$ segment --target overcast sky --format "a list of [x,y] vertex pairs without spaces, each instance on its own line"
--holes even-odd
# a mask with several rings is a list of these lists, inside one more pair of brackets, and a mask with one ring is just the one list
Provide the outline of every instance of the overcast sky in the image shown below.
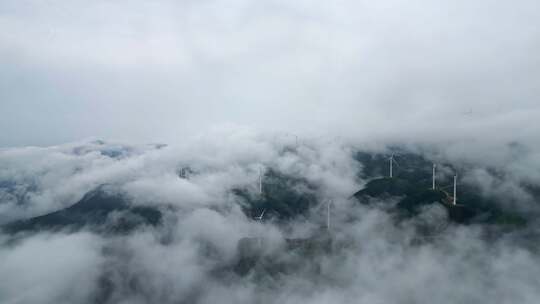
[[265,131],[284,131],[314,136],[325,135],[366,138],[379,137],[407,140],[448,139],[494,137],[502,141],[519,140],[533,144],[540,128],[536,120],[540,113],[540,2],[533,0],[504,1],[482,0],[287,1],[280,0],[178,1],[38,1],[2,0],[0,7],[0,146],[49,145],[91,137],[137,142],[174,142],[186,136],[224,125],[239,125]]

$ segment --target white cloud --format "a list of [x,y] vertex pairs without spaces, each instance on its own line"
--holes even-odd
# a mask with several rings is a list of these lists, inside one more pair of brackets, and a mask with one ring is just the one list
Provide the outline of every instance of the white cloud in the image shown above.
[[88,136],[95,136],[132,141],[157,141],[176,142],[194,133],[228,123],[244,125],[266,131],[291,131],[305,135],[324,134],[366,139],[417,140],[436,141],[470,139],[499,143],[517,139],[535,146],[538,85],[538,6],[537,2],[524,0],[512,4],[493,1],[387,1],[289,2],[270,0],[253,2],[243,1],[209,1],[110,2],[54,1],[45,3],[5,1],[2,5],[0,42],[4,68],[0,71],[2,112],[0,144],[4,146],[59,143]]
[[98,277],[100,273],[103,260],[100,251],[100,243],[98,239],[90,234],[81,233],[76,235],[39,235],[12,245],[0,247],[0,271],[2,275],[0,286],[0,300],[5,303],[87,303],[90,299],[96,286]]

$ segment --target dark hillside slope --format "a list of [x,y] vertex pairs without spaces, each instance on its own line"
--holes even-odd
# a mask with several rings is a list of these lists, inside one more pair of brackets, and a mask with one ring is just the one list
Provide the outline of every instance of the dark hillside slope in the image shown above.
[[86,226],[94,230],[102,232],[127,232],[143,224],[155,225],[159,223],[161,219],[161,212],[157,209],[149,207],[145,207],[131,206],[125,198],[118,194],[113,194],[101,187],[88,193],[78,202],[67,208],[40,216],[28,219],[16,221],[3,226],[2,230],[9,233],[15,233],[25,231],[52,230],[68,229],[69,230],[77,230]]
[[270,169],[265,174],[262,181],[262,194],[258,193],[253,193],[245,189],[234,189],[232,192],[241,199],[244,213],[250,217],[258,217],[265,209],[265,218],[273,217],[281,220],[285,220],[299,216],[304,215],[309,209],[317,204],[317,196],[314,194],[315,188],[311,185],[306,180],[284,174],[278,171]]

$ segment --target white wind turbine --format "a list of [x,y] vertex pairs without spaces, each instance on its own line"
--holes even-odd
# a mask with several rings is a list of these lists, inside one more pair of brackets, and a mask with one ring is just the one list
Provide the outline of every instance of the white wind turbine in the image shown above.
[[263,209],[262,213],[258,216],[257,216],[253,219],[260,221],[262,221],[264,215],[266,211],[266,209]]
[[457,172],[454,176],[453,194],[453,205],[456,205],[457,199]]
[[260,168],[259,171],[259,194],[262,195],[263,193],[263,186],[262,182],[264,173],[263,172],[263,168]]
[[[263,175],[263,168],[260,168],[259,171],[259,195],[261,195],[262,197],[263,191],[262,183]],[[260,221],[262,220],[264,215],[266,211],[266,208],[265,208],[260,215],[255,217],[255,220],[259,220]]]
[[327,231],[330,231],[331,225],[331,216],[330,218],[331,205],[333,204],[333,200],[332,199],[328,199],[327,202],[327,208],[326,225]]
[[397,163],[395,164],[399,166],[399,165],[395,159],[394,157],[394,153],[393,155],[392,153],[389,159],[390,165],[389,175],[391,179],[393,176],[393,163]]
[[[261,221],[262,222],[264,215],[266,211],[266,208],[265,208],[260,215],[255,217],[254,219],[257,221]],[[262,248],[263,242],[263,238],[261,237],[257,237],[257,244],[260,250]]]
[[433,163],[432,172],[432,190],[435,190],[436,184],[435,185],[436,173],[436,165],[437,164]]

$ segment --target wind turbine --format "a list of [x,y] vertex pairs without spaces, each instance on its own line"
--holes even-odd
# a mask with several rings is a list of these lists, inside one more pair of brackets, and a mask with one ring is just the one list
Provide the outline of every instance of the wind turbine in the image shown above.
[[266,209],[263,209],[262,214],[261,212],[260,216],[257,216],[253,219],[257,220],[262,221],[264,215],[266,211]]
[[263,187],[262,183],[263,175],[263,170],[261,167],[259,170],[259,194],[262,195],[263,193]]
[[390,170],[389,175],[391,179],[393,176],[393,165],[394,161],[399,167],[399,165],[395,159],[394,157],[394,153],[393,155],[392,153],[389,159],[390,165]]
[[330,198],[327,202],[327,223],[326,221],[327,230],[330,231],[330,209],[331,205],[333,202]]
[[432,190],[435,190],[435,186],[436,172],[436,165],[437,164],[433,163],[432,172]]
[[[254,219],[257,221],[262,221],[263,219],[263,217],[266,211],[266,208],[265,208],[260,215],[255,217]],[[257,237],[257,244],[260,250],[261,247],[262,248],[263,241],[262,237]]]
[[457,172],[455,176],[454,174],[454,178],[453,195],[453,205],[456,205],[457,197]]

